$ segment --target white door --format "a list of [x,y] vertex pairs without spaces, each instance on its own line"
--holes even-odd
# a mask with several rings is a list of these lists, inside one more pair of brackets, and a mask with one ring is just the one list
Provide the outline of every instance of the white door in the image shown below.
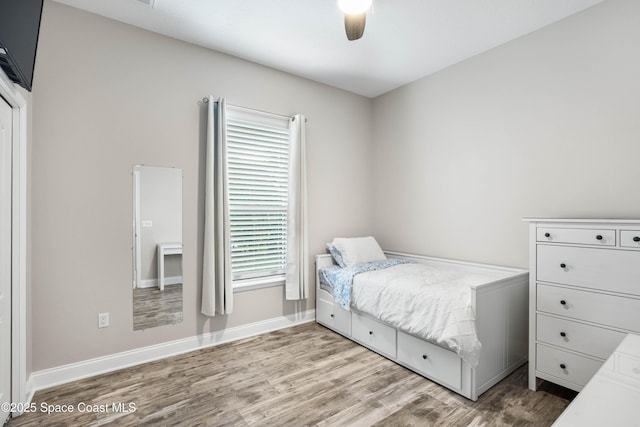
[[[11,190],[12,164],[12,109],[0,96],[0,403],[6,403],[11,401],[11,246],[12,242],[11,235],[11,220],[12,194]],[[0,426],[4,423],[10,414],[8,411],[0,410]]]

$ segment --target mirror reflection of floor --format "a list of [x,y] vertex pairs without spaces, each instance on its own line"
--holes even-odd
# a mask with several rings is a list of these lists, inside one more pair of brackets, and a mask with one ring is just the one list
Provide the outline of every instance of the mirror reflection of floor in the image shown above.
[[182,284],[166,286],[163,292],[155,287],[133,289],[133,329],[136,330],[171,324],[179,323],[183,321],[182,302]]

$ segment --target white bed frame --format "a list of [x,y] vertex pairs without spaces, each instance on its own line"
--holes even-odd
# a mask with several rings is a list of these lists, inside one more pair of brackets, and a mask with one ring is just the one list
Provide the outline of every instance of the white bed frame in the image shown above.
[[316,256],[316,321],[321,324],[401,365],[474,401],[483,393],[526,362],[528,353],[528,272],[524,270],[390,252],[385,252],[388,258],[405,258],[413,261],[450,269],[481,273],[495,273],[503,277],[491,282],[471,287],[471,301],[476,317],[477,334],[482,346],[478,367],[473,368],[452,351],[408,334],[366,314],[351,310],[346,310],[336,303],[330,293],[320,287],[318,269],[334,264],[330,254]]

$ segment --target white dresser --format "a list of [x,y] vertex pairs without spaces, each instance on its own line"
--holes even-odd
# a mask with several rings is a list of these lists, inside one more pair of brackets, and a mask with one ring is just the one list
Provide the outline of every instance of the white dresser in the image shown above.
[[640,333],[640,220],[557,219],[525,218],[530,224],[529,365],[529,389],[536,390],[536,378],[541,378],[579,392],[617,347],[628,332]]

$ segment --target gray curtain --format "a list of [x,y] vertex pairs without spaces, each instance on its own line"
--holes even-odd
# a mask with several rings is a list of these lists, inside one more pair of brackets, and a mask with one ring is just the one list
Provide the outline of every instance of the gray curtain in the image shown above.
[[286,300],[302,300],[308,298],[309,292],[308,279],[309,275],[308,256],[307,192],[306,159],[306,119],[304,115],[296,114],[290,121],[289,179],[289,202],[287,222],[288,231],[287,258],[287,268],[285,290]]
[[213,316],[217,313],[222,314],[230,314],[233,309],[233,292],[231,276],[230,255],[229,223],[227,203],[228,199],[228,191],[226,167],[226,104],[223,98],[216,101],[209,96],[207,126],[205,200],[204,246],[203,267],[202,298],[201,312],[208,316]]

